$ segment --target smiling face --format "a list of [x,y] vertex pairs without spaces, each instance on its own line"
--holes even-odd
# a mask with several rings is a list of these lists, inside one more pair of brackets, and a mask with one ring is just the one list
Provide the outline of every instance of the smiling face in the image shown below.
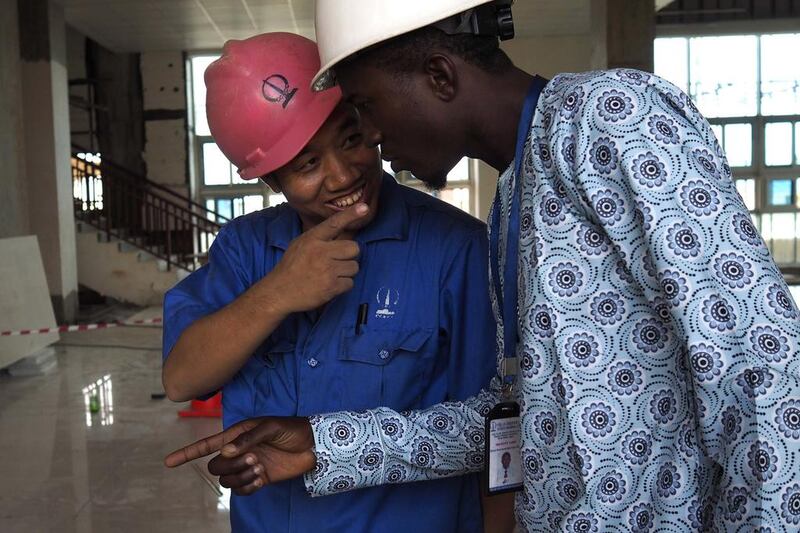
[[333,112],[316,134],[293,160],[264,179],[275,192],[283,193],[291,207],[297,211],[302,222],[304,231],[313,227],[334,214],[358,202],[365,203],[370,207],[369,214],[347,230],[354,232],[360,230],[371,222],[377,211],[382,173],[378,149],[365,144],[358,113],[350,104],[342,103]]

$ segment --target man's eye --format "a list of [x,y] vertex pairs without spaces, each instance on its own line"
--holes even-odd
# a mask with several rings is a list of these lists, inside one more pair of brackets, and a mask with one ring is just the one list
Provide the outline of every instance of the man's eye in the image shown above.
[[304,162],[303,162],[299,168],[300,169],[298,170],[303,172],[308,171],[312,169],[316,166],[317,162],[317,158],[312,158],[308,160]]
[[361,133],[356,133],[347,137],[345,141],[345,147],[351,147],[360,144],[362,141],[362,137]]

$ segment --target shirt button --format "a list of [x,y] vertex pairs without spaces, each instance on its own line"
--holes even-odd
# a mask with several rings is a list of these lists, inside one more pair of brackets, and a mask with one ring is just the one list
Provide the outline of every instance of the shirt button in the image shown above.
[[390,354],[388,350],[383,349],[378,354],[380,358],[384,360],[388,358]]
[[310,367],[314,368],[318,366],[319,362],[318,360],[312,357],[313,358],[308,359],[307,363]]

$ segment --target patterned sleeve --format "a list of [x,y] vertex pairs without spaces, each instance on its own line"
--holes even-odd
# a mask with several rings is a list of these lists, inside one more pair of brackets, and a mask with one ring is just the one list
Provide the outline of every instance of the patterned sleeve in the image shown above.
[[490,388],[465,401],[443,403],[424,410],[400,413],[387,408],[379,408],[361,413],[344,412],[313,416],[310,420],[315,439],[316,468],[305,475],[306,489],[313,496],[321,496],[385,484],[392,484],[443,478],[482,470],[483,463],[484,416],[497,401],[499,381],[496,377]]
[[[720,468],[720,506],[733,522],[742,508],[752,516],[774,519],[782,512],[800,524],[800,486],[794,477],[800,457],[800,391],[798,347],[800,328],[797,308],[780,273],[736,189],[725,156],[708,124],[688,97],[672,85],[656,77],[629,71],[617,71],[575,86],[576,94],[587,103],[579,120],[559,124],[553,138],[562,151],[574,155],[560,163],[572,167],[564,173],[575,180],[566,187],[590,224],[602,230],[596,235],[619,253],[618,271],[633,282],[651,303],[652,316],[630,325],[637,351],[656,354],[672,343],[683,356],[680,361],[660,361],[665,370],[674,366],[677,379],[687,375],[693,392],[684,408],[693,409],[699,427],[682,427],[681,442],[688,448],[699,449]],[[663,415],[680,408],[664,396]],[[618,223],[631,215],[637,224]]]

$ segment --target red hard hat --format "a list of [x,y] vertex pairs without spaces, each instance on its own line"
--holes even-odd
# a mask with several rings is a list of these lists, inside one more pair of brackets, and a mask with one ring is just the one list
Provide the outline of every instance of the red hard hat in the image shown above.
[[212,136],[223,153],[237,168],[242,179],[251,179],[263,176],[285,165],[295,157],[318,131],[341,100],[341,91],[337,88],[320,92],[311,91],[311,81],[321,65],[316,44],[307,38],[289,33],[268,33],[241,40],[232,40],[225,43],[222,56],[208,67],[204,76],[207,89],[207,117]]

